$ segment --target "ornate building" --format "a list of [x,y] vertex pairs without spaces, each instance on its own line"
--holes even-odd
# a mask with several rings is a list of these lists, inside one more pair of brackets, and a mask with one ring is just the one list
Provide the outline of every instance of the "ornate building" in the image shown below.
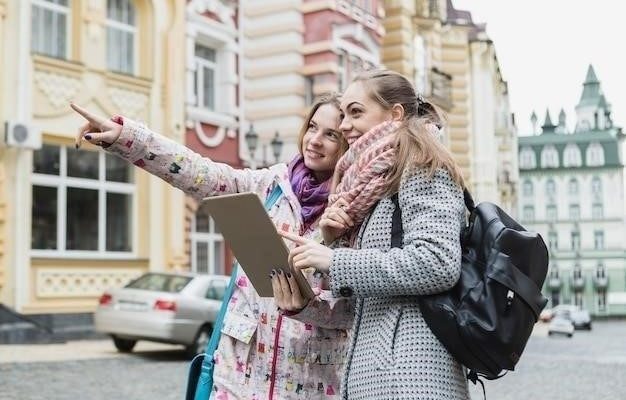
[[0,0],[0,115],[7,128],[4,145],[0,149],[0,302],[24,314],[79,314],[93,311],[98,297],[106,287],[120,285],[147,270],[156,271],[183,267],[185,262],[184,217],[184,195],[161,181],[87,144],[79,151],[74,148],[74,137],[83,120],[68,107],[71,100],[101,115],[120,113],[141,121],[181,142],[184,138],[184,86],[180,82],[185,73],[185,47],[184,3],[172,0]]
[[385,2],[386,12],[384,23],[387,32],[383,40],[382,61],[386,66],[403,74],[414,81],[417,89],[446,112],[448,119],[448,128],[444,134],[444,140],[454,155],[476,200],[497,202],[514,215],[516,210],[516,130],[509,106],[507,83],[502,76],[493,43],[485,33],[485,26],[475,24],[469,12],[455,9],[450,0],[392,0]]
[[552,306],[561,303],[570,303],[583,306],[595,315],[626,315],[626,217],[624,160],[622,151],[624,140],[622,129],[613,125],[610,105],[603,94],[593,67],[589,65],[580,100],[576,108],[577,125],[570,131],[566,125],[566,113],[561,109],[556,126],[547,112],[539,135],[536,126],[537,119],[534,113],[531,118],[533,125],[533,136],[519,136],[519,161],[520,189],[519,210],[522,224],[541,233],[550,248],[550,265],[549,274],[543,289]]

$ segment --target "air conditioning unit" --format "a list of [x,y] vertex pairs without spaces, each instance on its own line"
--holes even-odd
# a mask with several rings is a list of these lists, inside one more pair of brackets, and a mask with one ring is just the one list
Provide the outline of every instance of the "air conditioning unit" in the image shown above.
[[7,121],[5,124],[5,142],[7,146],[28,149],[40,149],[42,145],[41,131],[33,126],[24,123],[13,121]]

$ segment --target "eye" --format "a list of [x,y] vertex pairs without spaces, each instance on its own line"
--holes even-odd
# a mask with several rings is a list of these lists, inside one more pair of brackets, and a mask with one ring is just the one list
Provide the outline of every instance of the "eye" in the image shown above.
[[339,133],[335,131],[330,130],[326,132],[326,136],[333,140],[339,140]]
[[311,131],[317,131],[317,125],[314,123],[310,122],[308,126],[308,130]]

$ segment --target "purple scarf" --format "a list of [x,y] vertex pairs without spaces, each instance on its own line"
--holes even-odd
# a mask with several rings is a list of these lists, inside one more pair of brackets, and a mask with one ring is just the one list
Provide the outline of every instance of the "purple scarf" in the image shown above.
[[332,177],[322,182],[318,182],[311,170],[305,166],[303,157],[299,155],[290,162],[288,167],[290,183],[293,190],[301,205],[301,213],[304,224],[304,230],[308,229],[321,215],[326,207],[329,194]]

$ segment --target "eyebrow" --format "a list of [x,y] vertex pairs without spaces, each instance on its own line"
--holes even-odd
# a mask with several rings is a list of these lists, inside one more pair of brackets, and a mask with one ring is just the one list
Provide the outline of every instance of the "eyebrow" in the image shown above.
[[350,103],[344,108],[347,110],[352,106],[355,104],[362,106],[363,106],[362,104],[356,101],[354,101]]

